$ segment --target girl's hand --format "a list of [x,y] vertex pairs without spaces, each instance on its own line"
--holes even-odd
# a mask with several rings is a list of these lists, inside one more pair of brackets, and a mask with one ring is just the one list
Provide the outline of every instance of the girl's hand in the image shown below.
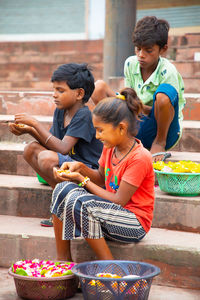
[[9,122],[8,124],[9,128],[9,131],[18,136],[19,136],[26,133],[30,133],[31,131],[31,129],[32,127],[22,124],[18,124]]
[[15,122],[17,123],[24,124],[29,126],[34,127],[37,122],[38,122],[35,118],[28,114],[24,113],[19,113],[15,115]]
[[78,183],[82,182],[84,178],[81,174],[77,172],[72,172],[68,170],[70,169],[66,170],[62,169],[58,169],[54,167],[53,169],[53,173],[54,177],[57,182],[70,181],[77,183]]
[[61,167],[60,169],[63,170],[69,170],[71,172],[76,172],[81,173],[81,169],[83,164],[81,162],[75,161],[73,162],[64,162]]

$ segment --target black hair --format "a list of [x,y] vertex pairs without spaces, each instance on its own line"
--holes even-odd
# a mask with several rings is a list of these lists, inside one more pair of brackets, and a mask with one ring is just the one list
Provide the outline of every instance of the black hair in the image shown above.
[[93,92],[95,87],[94,84],[94,79],[93,74],[92,74],[90,69],[86,63],[80,64],[74,63],[70,63],[68,64],[64,64],[59,66],[53,73],[53,74],[51,78],[51,82],[57,81],[59,82],[64,81],[70,88],[71,89],[75,89],[80,88],[84,89],[85,93],[85,94],[82,100],[83,103],[86,103],[89,99]]
[[120,122],[125,120],[128,124],[128,132],[131,136],[135,136],[137,133],[139,116],[143,110],[143,105],[141,101],[138,97],[134,89],[130,88],[125,88],[119,92],[124,96],[126,100],[122,100],[116,97],[112,97],[106,98],[100,101],[94,109],[93,112],[94,115],[100,117],[101,120],[106,123],[112,123],[113,127],[117,127]]
[[146,16],[137,22],[136,26],[133,32],[133,43],[136,47],[147,46],[152,46],[156,44],[161,48],[162,48],[167,44],[168,40],[168,32],[170,27],[168,22],[166,20],[162,19],[158,19],[154,16]]

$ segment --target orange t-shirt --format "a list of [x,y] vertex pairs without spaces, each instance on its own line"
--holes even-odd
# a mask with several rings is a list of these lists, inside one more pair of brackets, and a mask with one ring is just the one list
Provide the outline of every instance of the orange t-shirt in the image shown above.
[[[139,140],[137,140],[138,144],[136,146],[121,162],[117,164],[118,160],[113,155],[114,148],[104,148],[101,156],[99,160],[99,165],[103,167],[105,172],[105,182],[106,190],[115,193],[119,186],[121,181],[122,180],[138,188],[126,205],[123,207],[134,213],[147,233],[150,229],[153,217],[153,212],[155,195],[154,190],[154,174],[151,155],[149,151],[145,149]],[[111,162],[111,157],[113,162],[113,163],[118,165],[113,165]]]

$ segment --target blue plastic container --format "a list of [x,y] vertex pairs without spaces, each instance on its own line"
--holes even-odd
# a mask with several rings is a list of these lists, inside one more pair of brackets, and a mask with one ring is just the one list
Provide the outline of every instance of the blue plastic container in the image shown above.
[[[72,272],[77,276],[78,276],[80,281],[84,299],[87,300],[144,300],[148,299],[149,293],[153,278],[160,273],[160,269],[154,265],[143,262],[134,261],[112,260],[105,260],[101,261],[94,261],[77,264],[72,268]],[[99,273],[106,273],[115,274],[123,278],[116,278],[98,277],[97,274]],[[130,275],[138,275],[132,277]],[[123,276],[130,276],[126,278]]]

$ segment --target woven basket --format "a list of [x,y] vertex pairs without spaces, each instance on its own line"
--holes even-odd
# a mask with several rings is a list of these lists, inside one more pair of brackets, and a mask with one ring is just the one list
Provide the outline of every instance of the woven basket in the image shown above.
[[154,170],[157,176],[159,186],[161,190],[165,192],[173,195],[188,196],[196,196],[200,194],[200,173],[184,173],[166,172],[155,170]]
[[13,275],[18,296],[26,299],[35,300],[48,300],[46,299],[59,300],[68,298],[74,296],[77,290],[78,285],[78,281],[75,275],[69,275],[51,278],[40,278],[24,276],[18,275],[12,272],[12,268],[10,268],[8,272],[12,277]]
[[[149,295],[150,288],[152,283],[153,277],[157,276],[160,272],[160,269],[154,265],[142,262],[132,261],[105,260],[103,261],[94,261],[77,264],[72,267],[72,272],[79,277],[81,285],[83,296],[85,300],[147,300]],[[139,277],[136,278],[134,277],[124,278],[115,278],[97,277],[96,273],[108,273],[115,274],[119,276],[135,275]]]

